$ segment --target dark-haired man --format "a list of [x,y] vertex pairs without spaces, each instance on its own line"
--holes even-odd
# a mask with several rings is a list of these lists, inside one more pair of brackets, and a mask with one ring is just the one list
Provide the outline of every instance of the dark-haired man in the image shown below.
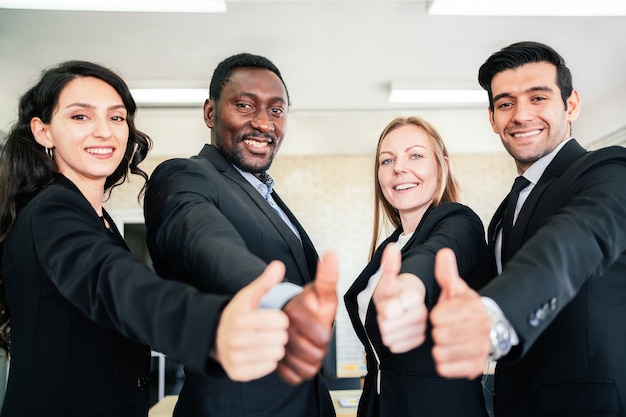
[[453,256],[448,249],[438,255],[436,270],[443,294],[431,315],[435,345],[433,352],[440,374],[451,377],[471,377],[480,374],[488,355],[497,360],[494,404],[496,417],[569,416],[626,416],[626,363],[623,359],[626,336],[626,196],[622,182],[626,175],[626,149],[617,146],[588,153],[572,136],[571,127],[580,112],[580,94],[572,87],[572,77],[562,57],[549,46],[534,42],[521,42],[509,46],[493,54],[479,70],[479,83],[487,90],[490,103],[489,114],[492,128],[516,163],[520,186],[509,204],[505,198],[490,224],[488,234],[500,275],[477,293],[469,289],[458,277]]
[[318,268],[318,256],[307,234],[287,207],[273,190],[273,181],[267,172],[285,136],[289,99],[285,84],[279,71],[273,63],[264,57],[248,54],[237,54],[219,63],[212,77],[208,99],[204,106],[204,121],[211,130],[211,145],[205,145],[200,154],[189,159],[176,159],[165,162],[155,169],[147,187],[145,205],[148,246],[157,272],[166,278],[183,280],[206,292],[221,294],[234,294],[262,272],[271,260],[281,260],[286,268],[285,280],[261,300],[267,307],[283,309],[290,321],[285,357],[279,362],[277,371],[252,382],[231,381],[218,362],[210,359],[204,374],[187,371],[175,412],[176,417],[215,416],[300,416],[323,417],[335,415],[328,391],[319,372],[330,338],[337,305],[337,262],[333,254],[326,255]]

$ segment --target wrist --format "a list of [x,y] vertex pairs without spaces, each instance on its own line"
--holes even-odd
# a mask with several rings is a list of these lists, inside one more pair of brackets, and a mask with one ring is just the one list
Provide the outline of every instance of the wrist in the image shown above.
[[491,329],[489,335],[491,348],[488,359],[497,360],[507,355],[510,351],[513,345],[517,344],[518,340],[515,331],[510,323],[506,318],[504,314],[497,304],[492,299],[485,297],[481,297],[481,300],[492,323]]

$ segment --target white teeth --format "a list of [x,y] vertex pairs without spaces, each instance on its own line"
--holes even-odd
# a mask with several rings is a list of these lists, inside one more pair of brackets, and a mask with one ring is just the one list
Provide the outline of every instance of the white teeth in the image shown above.
[[99,154],[103,155],[105,154],[109,154],[113,152],[113,149],[111,148],[89,148],[85,150],[88,151],[86,152],[93,154]]
[[245,139],[244,142],[245,143],[251,146],[259,148],[263,148],[268,146],[270,144],[267,142],[261,142],[249,139]]
[[539,134],[540,132],[540,130],[534,130],[529,132],[523,133],[518,133],[513,135],[514,137],[519,138],[527,137]]
[[401,184],[394,187],[394,189],[399,190],[405,190],[411,188],[413,188],[417,186],[417,184],[413,183],[409,183],[407,184]]

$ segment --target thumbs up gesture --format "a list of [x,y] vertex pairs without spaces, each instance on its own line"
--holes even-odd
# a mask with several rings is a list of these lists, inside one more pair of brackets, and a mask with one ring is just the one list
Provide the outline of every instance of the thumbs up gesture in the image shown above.
[[471,289],[459,275],[455,256],[452,250],[444,248],[437,253],[435,265],[435,275],[441,290],[438,302],[431,312],[430,319],[433,326],[432,334],[434,339],[433,356],[439,374],[445,377],[454,378],[467,378],[472,379],[482,374],[491,348],[490,335],[492,323],[478,293]]
[[232,380],[244,382],[264,376],[275,370],[278,362],[284,355],[288,338],[287,331],[289,321],[285,313],[280,310],[259,309],[260,300],[270,289],[282,281],[285,273],[285,267],[280,261],[274,261],[268,265],[263,274],[247,286],[240,290],[225,308],[222,313],[217,331],[215,348],[212,355],[222,366],[226,373]]
[[422,281],[413,274],[407,273],[399,274],[401,263],[401,255],[399,250],[391,243],[384,250],[381,261],[382,274],[373,294],[373,299],[377,312],[377,320],[383,343],[394,353],[401,353],[406,352],[422,344],[425,338],[427,319],[427,310],[425,304],[425,287]]
[[277,372],[284,381],[294,385],[311,378],[317,374],[320,369],[330,341],[338,303],[336,288],[338,281],[338,262],[336,254],[328,252],[322,258],[318,265],[317,273],[314,282],[306,285],[301,293],[293,297],[283,308],[289,319],[289,340],[287,344],[285,357],[279,362]]

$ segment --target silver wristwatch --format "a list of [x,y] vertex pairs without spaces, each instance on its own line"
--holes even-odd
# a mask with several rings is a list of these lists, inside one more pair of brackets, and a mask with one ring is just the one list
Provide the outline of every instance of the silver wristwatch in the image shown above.
[[512,347],[512,337],[511,326],[504,316],[502,312],[493,300],[483,297],[482,300],[487,312],[493,323],[490,333],[491,350],[489,354],[489,359],[496,360],[504,356],[509,353]]

